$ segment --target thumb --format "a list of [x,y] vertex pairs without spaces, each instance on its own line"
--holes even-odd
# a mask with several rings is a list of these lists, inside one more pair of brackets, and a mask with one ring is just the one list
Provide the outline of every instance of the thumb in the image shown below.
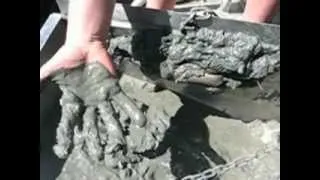
[[88,59],[88,63],[95,62],[93,61],[101,63],[113,76],[116,76],[116,72],[114,64],[112,60],[112,58],[110,54],[108,53],[106,49],[102,48],[101,49],[97,49],[96,52],[89,53],[87,59]]
[[58,70],[65,69],[75,68],[83,63],[84,56],[80,51],[74,50],[76,51],[66,49],[65,47],[61,47],[53,57],[46,63],[40,68],[40,82],[46,79],[50,76],[57,72]]

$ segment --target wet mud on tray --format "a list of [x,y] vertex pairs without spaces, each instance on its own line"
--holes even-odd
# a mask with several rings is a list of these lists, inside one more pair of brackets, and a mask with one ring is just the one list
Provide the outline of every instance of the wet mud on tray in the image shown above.
[[[168,92],[154,93],[149,91],[154,97],[165,96],[160,98],[145,97],[139,101],[129,97],[122,90],[117,80],[112,78],[100,64],[92,64],[75,69],[61,72],[53,78],[63,92],[60,102],[62,110],[60,122],[57,129],[57,143],[53,149],[58,157],[66,160],[63,168],[57,179],[142,179],[174,179],[174,177],[182,177],[190,173],[196,173],[212,166],[202,153],[206,152],[218,163],[224,163],[224,160],[213,151],[205,140],[208,134],[202,119],[209,114],[198,108],[193,116],[186,116],[191,107],[188,103],[180,102],[179,98],[173,94]],[[175,104],[168,105],[163,103],[163,98],[174,100]],[[149,98],[160,103],[147,105]],[[193,129],[197,127],[196,131],[186,130],[193,121]],[[116,101],[120,93],[125,100]],[[121,103],[129,103],[133,104],[121,105]],[[188,162],[183,162],[188,156]],[[199,145],[199,149],[192,146]],[[127,86],[126,91],[130,93]],[[105,105],[110,101],[109,106]]]
[[[204,170],[227,162],[226,157],[220,147],[209,141],[209,137],[213,128],[208,128],[207,124],[203,121],[212,114],[211,110],[204,107],[185,100],[182,100],[178,97],[169,91],[153,92],[150,84],[128,77],[124,75],[119,82],[119,87],[107,94],[116,94],[123,91],[135,104],[139,110],[145,112],[147,121],[145,126],[142,128],[133,124],[129,123],[128,132],[124,134],[126,142],[111,151],[106,151],[108,146],[115,147],[112,142],[119,142],[115,137],[107,138],[105,144],[101,143],[102,136],[108,134],[104,129],[105,124],[101,124],[102,118],[108,116],[95,112],[95,116],[101,116],[101,119],[89,119],[85,112],[81,118],[67,118],[70,112],[62,110],[62,118],[57,130],[57,145],[55,146],[56,154],[62,157],[60,152],[67,152],[66,159],[63,169],[57,179],[137,179],[142,177],[145,179],[174,179],[174,177],[180,178],[190,174],[201,172]],[[100,101],[100,98],[81,98],[85,92],[82,92],[83,88],[87,86],[85,76],[89,74],[96,79],[103,76],[110,80],[107,73],[103,71],[99,71],[99,65],[91,65],[92,69],[87,67],[82,67],[74,71],[66,72],[58,75],[55,80],[60,86],[69,90],[73,95],[67,94],[64,89],[62,97],[77,97],[85,101],[66,101],[71,99],[61,99],[62,109],[71,110],[78,106],[82,106],[90,112],[90,107],[105,101],[112,100],[112,98]],[[158,142],[157,146],[153,146],[149,150],[136,148],[135,144],[140,147],[146,147],[146,143],[142,145],[144,141],[153,142]],[[152,133],[158,132],[159,139],[145,139],[148,130]],[[126,121],[119,120],[129,118],[120,118],[120,116],[115,116],[121,126],[125,124]],[[97,159],[96,157],[99,147],[104,150],[101,157]],[[70,136],[72,128],[75,131],[73,139]],[[79,78],[79,74],[74,77],[74,73],[86,74]],[[114,159],[119,160],[114,164],[110,163]],[[115,110],[115,115],[122,112]],[[94,94],[93,97],[99,97],[99,94]],[[76,130],[82,125],[81,131]],[[84,83],[78,83],[78,78]],[[118,86],[118,83],[114,83],[113,86]],[[134,142],[129,140],[134,137]],[[116,155],[108,156],[111,153]],[[157,124],[160,120],[161,124]],[[92,75],[91,70],[94,70]],[[78,123],[71,123],[73,121]]]
[[[203,102],[209,106],[213,107],[222,112],[227,112],[231,117],[251,121],[255,119],[280,119],[279,109],[280,105],[280,46],[264,42],[260,37],[246,34],[247,33],[234,33],[211,29],[201,28],[197,31],[190,31],[185,35],[178,31],[165,29],[153,30],[140,30],[124,36],[118,36],[111,39],[109,49],[113,56],[115,62],[122,67],[124,72],[136,77],[158,81],[160,77],[179,84],[174,89],[183,89],[181,93]],[[236,104],[246,104],[248,111],[240,112],[241,106]],[[139,67],[145,75],[136,72]],[[264,113],[265,109],[269,109]]]
[[[163,138],[166,131],[169,127],[169,117],[166,112],[153,106],[149,107],[144,104],[131,99],[121,90],[117,79],[113,78],[102,65],[96,63],[69,70],[65,70],[58,73],[53,79],[59,86],[63,93],[60,102],[62,109],[61,119],[57,131],[57,143],[53,149],[58,157],[63,159],[68,158],[67,162],[73,163],[75,159],[88,160],[72,166],[73,167],[83,166],[83,173],[93,172],[89,168],[97,169],[101,166],[110,169],[110,174],[114,169],[117,175],[120,174],[122,178],[138,178],[143,175],[147,174],[149,166],[145,167],[142,162],[145,162],[141,154],[147,151],[156,149]],[[70,175],[69,171],[64,168],[61,178],[66,179],[77,179],[85,176],[78,173]],[[91,179],[94,178],[88,174],[85,179]],[[103,178],[107,175],[101,175]]]
[[[181,178],[187,175],[198,173],[218,165],[223,165],[243,154],[254,152],[258,147],[262,145],[260,141],[250,136],[250,130],[245,124],[238,120],[213,117],[212,110],[184,99],[175,95],[169,91],[153,92],[153,85],[144,82],[124,75],[119,82],[122,90],[132,99],[155,109],[151,111],[157,112],[162,109],[170,119],[164,119],[170,124],[157,148],[142,153],[138,153],[142,159],[138,162],[133,164],[129,163],[125,166],[111,167],[106,165],[103,161],[95,162],[89,154],[83,149],[79,148],[73,148],[58,178],[59,179],[135,179],[139,177],[147,180],[151,179],[168,179]],[[273,174],[266,169],[270,166],[277,167],[269,163],[277,159],[277,155],[272,155],[265,160],[260,162],[253,167],[263,172],[261,180],[268,179],[268,176]],[[231,179],[238,176],[241,179],[245,179],[252,175],[253,172],[239,172],[236,168],[220,179]],[[265,127],[258,123],[249,126],[254,130],[255,136],[260,137],[260,127]],[[262,135],[265,140],[266,135]],[[273,173],[278,173],[278,171],[273,171]],[[159,113],[155,113],[155,117]],[[229,138],[222,138],[228,136]]]
[[[206,118],[204,119],[219,123],[214,126],[208,127],[209,122],[204,123],[202,119],[213,111],[206,112],[199,104],[199,113],[193,113],[196,109],[193,101],[190,106],[184,99],[182,103],[173,93],[166,91],[159,92],[154,96],[149,96],[145,90],[141,95],[138,95],[146,85],[135,87],[139,89],[132,94],[122,85],[120,89],[116,88],[108,88],[108,97],[120,93],[122,88],[125,93],[132,101],[129,100],[131,110],[134,104],[142,114],[156,114],[154,118],[146,117],[147,121],[143,128],[152,129],[150,125],[148,127],[148,119],[159,119],[160,116],[165,121],[169,119],[171,120],[164,126],[165,132],[159,144],[153,145],[154,150],[141,152],[135,147],[134,143],[130,143],[126,142],[120,145],[111,146],[111,152],[106,150],[107,146],[113,144],[117,144],[117,137],[115,142],[109,142],[109,138],[100,138],[100,134],[107,134],[104,126],[103,119],[104,115],[100,113],[101,109],[108,110],[114,110],[114,114],[119,123],[114,123],[115,127],[119,126],[125,129],[123,135],[125,140],[130,139],[130,132],[134,133],[134,127],[141,129],[138,124],[132,124],[132,122],[142,122],[136,117],[132,117],[135,121],[120,121],[120,119],[128,119],[128,111],[124,110],[109,98],[103,100],[103,104],[107,103],[109,106],[99,109],[101,101],[97,98],[85,98],[86,91],[77,91],[72,90],[74,84],[67,88],[63,86],[68,85],[63,77],[60,77],[64,97],[61,102],[62,107],[67,115],[74,114],[71,116],[64,116],[57,130],[58,141],[54,149],[58,156],[68,158],[63,169],[58,178],[64,179],[95,179],[100,176],[103,179],[133,179],[138,176],[144,175],[146,179],[156,179],[166,174],[169,180],[172,176],[181,177],[187,174],[192,174],[203,170],[216,164],[223,164],[227,161],[229,161],[238,155],[229,151],[245,149],[240,145],[238,148],[227,148],[228,143],[233,140],[223,138],[222,145],[216,142],[212,142],[212,137],[218,137],[220,133],[230,131],[222,130],[224,126],[219,125],[221,119],[213,118]],[[169,47],[163,46],[162,51],[156,53],[160,55],[159,65],[163,62],[167,60],[168,55],[165,50]],[[108,154],[115,154],[109,159],[123,159],[118,163],[106,162]],[[158,103],[163,105],[154,107],[148,98],[153,100],[157,99]],[[229,81],[225,78],[225,74],[218,74],[218,81],[223,76],[224,84]],[[237,134],[237,130],[236,133],[231,136],[222,135],[222,137],[243,137]],[[131,57],[136,55],[128,53],[127,59],[132,60]],[[159,41],[153,41],[160,46],[164,44]],[[136,58],[135,62],[142,63],[141,59]],[[232,121],[221,118],[227,124]],[[83,171],[84,173],[75,174],[76,171]],[[239,173],[235,173],[236,177],[240,179]],[[210,146],[207,140],[210,135]],[[238,127],[232,123],[230,123],[232,127]],[[244,137],[247,142],[251,138]],[[159,59],[153,55],[153,60]],[[160,73],[160,68],[154,70]],[[195,81],[191,78],[187,79],[192,82]],[[151,142],[157,142],[157,140],[151,139]],[[129,149],[136,154],[126,151]],[[233,79],[231,72],[229,79]],[[235,78],[236,85],[239,79]],[[148,64],[148,60],[145,64],[152,65],[153,63]],[[136,143],[144,142],[144,139]],[[59,161],[60,165],[65,161]],[[165,34],[166,37],[170,36],[170,34]],[[189,125],[182,122],[187,121]],[[93,118],[92,114],[98,118]],[[108,121],[113,118],[108,117]],[[262,86],[266,89],[263,82]],[[118,59],[123,60],[120,56]],[[125,45],[133,45],[130,43]],[[76,98],[72,98],[76,94]],[[168,96],[160,96],[165,94]],[[193,119],[196,123],[192,123]],[[188,157],[188,164],[186,160]],[[146,35],[152,37],[152,35]]]
[[[165,110],[165,105],[160,108],[129,97],[118,84],[118,80],[112,78],[100,64],[91,64],[67,71],[62,71],[55,76],[54,80],[59,86],[63,93],[60,102],[62,109],[61,120],[57,129],[57,143],[54,147],[55,154],[60,158],[67,159],[63,169],[58,179],[162,179],[181,178],[186,175],[200,172],[214,165],[226,163],[226,161],[214,151],[204,137],[208,137],[209,131],[204,123],[198,126],[201,130],[194,131],[196,136],[188,140],[188,135],[181,136],[196,118],[200,123],[210,112],[204,113],[203,107],[193,116],[186,116],[185,108],[190,109],[195,107],[186,103],[175,114],[170,116]],[[122,37],[126,42],[123,49],[117,45],[112,45],[112,40],[110,48],[116,61],[130,60],[139,64],[143,70],[150,69],[165,78],[180,82],[198,83],[214,87],[224,86],[238,88],[229,84],[241,84],[249,80],[258,80],[280,69],[280,48],[274,45],[265,44],[256,37],[252,37],[241,33],[233,34],[205,29],[185,35],[171,33],[157,41],[150,42],[151,34],[145,36],[149,40],[147,44],[137,32],[132,38]],[[179,124],[179,119],[183,119],[184,124]],[[218,83],[207,84],[213,80]],[[158,33],[159,37],[165,31]],[[197,123],[191,127],[198,127]],[[151,72],[143,71],[147,74]]]
[[204,28],[198,30],[184,33],[177,31],[168,32],[165,30],[152,30],[138,31],[130,36],[122,36],[111,39],[110,48],[110,52],[116,56],[124,54],[131,56],[131,60],[135,61],[140,64],[141,68],[149,71],[154,70],[150,73],[155,73],[159,72],[162,78],[173,80],[177,82],[185,82],[196,83],[211,86],[219,86],[223,84],[229,87],[235,88],[241,85],[243,81],[263,79],[268,75],[278,71],[280,68],[280,46],[266,43],[256,36],[248,35],[244,33],[232,33],[223,31]]

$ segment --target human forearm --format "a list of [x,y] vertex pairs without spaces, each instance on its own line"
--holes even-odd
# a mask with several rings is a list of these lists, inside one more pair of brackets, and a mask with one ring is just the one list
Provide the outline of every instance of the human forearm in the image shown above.
[[279,0],[247,0],[246,3],[246,5],[244,13],[244,19],[249,21],[256,22],[263,22],[267,21],[271,19],[273,14],[274,14],[276,9],[279,4]]
[[115,2],[115,0],[70,0],[69,6],[68,17],[68,26],[67,31],[66,44],[74,45],[83,44],[88,42],[101,41],[103,42],[106,38],[107,33],[109,29],[113,11]]
[[175,5],[176,1],[177,0],[147,0],[147,4],[146,6],[147,8],[156,9],[173,9]]

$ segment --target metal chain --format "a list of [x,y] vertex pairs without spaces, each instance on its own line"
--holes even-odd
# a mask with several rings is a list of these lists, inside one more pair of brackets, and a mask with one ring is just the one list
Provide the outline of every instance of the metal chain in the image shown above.
[[215,14],[215,11],[211,9],[204,6],[202,7],[195,7],[190,10],[191,14],[195,14],[196,16],[195,20],[206,20],[211,18],[212,17],[216,17],[218,16],[216,12]]
[[190,14],[189,17],[184,20],[180,25],[180,30],[194,30],[195,28],[194,26],[190,26],[187,24],[193,24],[197,21],[202,21],[210,19],[213,17],[217,17],[218,16],[216,12],[215,14],[215,11],[203,6],[204,7],[195,7],[190,10]]
[[215,178],[220,177],[226,173],[228,171],[232,169],[239,168],[244,166],[247,165],[254,160],[260,159],[271,153],[276,150],[280,150],[280,146],[278,145],[266,145],[265,147],[257,151],[256,153],[252,154],[242,157],[236,159],[224,165],[219,165],[213,168],[209,169],[206,170],[197,174],[189,175],[182,178],[182,180],[207,180],[211,178]]

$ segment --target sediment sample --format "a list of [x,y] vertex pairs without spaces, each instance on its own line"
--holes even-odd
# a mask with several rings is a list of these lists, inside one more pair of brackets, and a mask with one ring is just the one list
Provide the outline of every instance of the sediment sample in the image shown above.
[[170,69],[174,70],[163,74],[163,76],[173,76],[175,80],[183,75],[177,73],[177,69],[185,65],[185,69],[189,69],[190,64],[199,69],[194,68],[195,74],[200,71],[205,71],[201,74],[209,73],[210,74],[225,74],[236,73],[247,78],[251,78],[258,79],[264,77],[269,73],[274,71],[274,69],[280,62],[280,48],[272,45],[266,44],[260,41],[258,37],[247,35],[243,33],[230,33],[222,31],[218,31],[210,30],[206,28],[202,28],[195,32],[190,32],[185,35],[181,33],[173,33],[168,39],[163,41],[169,44],[163,43],[162,49],[166,52],[167,59],[164,63],[163,67],[169,67],[162,70]]
[[[64,167],[63,172],[59,179],[94,179],[111,179],[115,176],[121,179],[126,178],[132,179],[141,178],[141,173],[148,170],[141,170],[150,167],[143,162],[147,161],[141,154],[147,151],[156,149],[162,140],[169,125],[169,115],[163,110],[147,106],[130,98],[121,90],[117,79],[113,78],[101,64],[93,63],[75,69],[60,71],[53,79],[59,86],[63,93],[60,101],[62,108],[62,115],[61,120],[57,129],[57,143],[54,147],[55,154],[60,158],[67,158],[67,162],[72,165],[75,171],[71,172],[70,166]],[[94,173],[100,170],[105,173]],[[115,174],[114,176],[108,175],[108,173]],[[85,173],[79,173],[80,170]]]
[[257,36],[248,35],[244,33],[232,33],[223,31],[204,28],[198,29],[200,30],[188,32],[185,34],[177,31],[173,31],[169,34],[161,31],[156,34],[152,31],[141,31],[137,32],[132,36],[112,38],[111,42],[110,51],[112,52],[121,50],[125,50],[132,56],[132,60],[142,62],[141,65],[147,61],[158,61],[161,78],[172,79],[178,82],[184,82],[197,83],[212,86],[219,86],[223,84],[234,88],[241,85],[241,81],[255,79],[260,79],[265,77],[269,74],[274,72],[280,68],[280,46],[262,42]]

